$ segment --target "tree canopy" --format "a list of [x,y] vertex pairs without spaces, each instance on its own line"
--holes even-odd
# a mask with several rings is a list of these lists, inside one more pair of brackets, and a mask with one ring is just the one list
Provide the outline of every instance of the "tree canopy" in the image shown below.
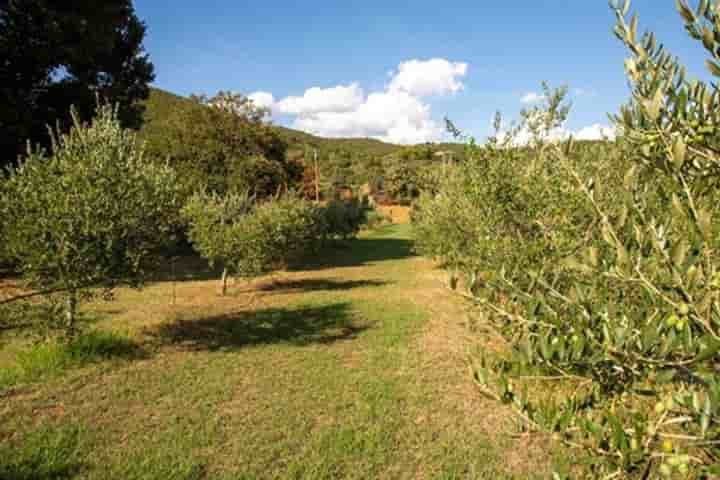
[[48,0],[2,0],[0,4],[0,105],[0,164],[13,163],[23,151],[28,141],[49,146],[48,124],[69,127],[72,123],[68,114],[72,104],[82,120],[88,120],[93,114],[97,96],[119,105],[118,116],[124,127],[138,127],[142,119],[142,108],[138,100],[148,97],[148,83],[154,79],[153,66],[143,48],[146,26],[135,14],[131,0],[81,0],[70,2],[55,2]]
[[222,194],[228,191],[248,191],[260,199],[274,194],[280,189],[284,191],[300,180],[302,173],[301,165],[286,159],[287,145],[269,123],[265,121],[266,111],[257,108],[244,96],[227,92],[220,92],[213,97],[193,96],[190,101],[170,102],[163,98],[151,98],[152,109],[163,108],[163,114],[153,116],[144,130],[143,136],[147,143],[148,154],[162,160],[167,160],[183,174],[183,181],[194,191],[205,189]]
[[141,285],[160,257],[160,253],[172,240],[172,234],[178,222],[182,196],[179,191],[176,174],[171,168],[144,161],[142,148],[137,145],[133,132],[120,127],[115,110],[109,106],[102,106],[90,125],[83,124],[73,114],[74,125],[67,134],[55,133],[50,156],[40,152],[33,152],[11,171],[8,180],[0,184],[0,232],[5,252],[30,287],[46,293],[62,292],[68,300],[68,329],[73,327],[77,302],[95,293],[97,288],[108,293],[119,284]]

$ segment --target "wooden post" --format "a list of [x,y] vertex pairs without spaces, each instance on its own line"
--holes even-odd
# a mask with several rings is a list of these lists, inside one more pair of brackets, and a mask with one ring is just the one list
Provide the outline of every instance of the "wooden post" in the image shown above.
[[172,296],[171,303],[174,307],[176,304],[176,282],[177,284],[176,267],[175,263],[177,257],[172,255],[171,260],[171,265],[172,287]]

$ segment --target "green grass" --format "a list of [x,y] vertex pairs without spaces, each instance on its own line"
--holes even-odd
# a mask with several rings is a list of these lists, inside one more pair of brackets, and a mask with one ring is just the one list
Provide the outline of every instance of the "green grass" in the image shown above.
[[7,480],[45,480],[71,478],[78,473],[80,468],[79,461],[81,454],[80,447],[81,427],[69,424],[58,428],[43,427],[23,436],[22,443],[9,444],[11,443],[0,444],[0,478]]
[[[533,472],[543,479],[547,465],[532,465],[526,455],[494,432],[493,410],[485,411],[474,392],[464,393],[469,381],[462,363],[426,345],[447,334],[442,323],[432,322],[423,295],[434,303],[436,292],[423,278],[431,269],[425,260],[412,256],[407,226],[388,226],[341,247],[331,248],[302,268],[248,287],[237,285],[228,297],[217,297],[217,280],[189,280],[176,284],[177,305],[169,305],[172,284],[162,281],[142,291],[120,291],[115,302],[91,305],[91,313],[100,318],[93,332],[69,345],[43,344],[17,353],[13,368],[23,372],[0,401],[0,472],[15,472],[2,478],[163,479],[207,479],[528,478]],[[127,337],[110,332],[127,329]]]
[[59,375],[69,369],[81,367],[93,363],[116,358],[131,358],[141,354],[139,346],[127,336],[111,331],[94,331],[82,332],[70,340],[55,339],[36,343],[17,352],[13,364],[0,369],[0,392],[17,384],[36,381]]

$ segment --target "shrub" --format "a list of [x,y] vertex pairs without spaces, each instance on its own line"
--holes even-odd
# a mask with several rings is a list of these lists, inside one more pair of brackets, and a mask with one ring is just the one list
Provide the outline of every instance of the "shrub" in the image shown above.
[[62,292],[67,302],[65,328],[74,329],[78,302],[99,293],[109,294],[118,284],[140,286],[159,258],[159,249],[170,241],[170,234],[177,219],[180,203],[175,172],[170,168],[146,162],[132,132],[120,128],[115,110],[110,106],[100,106],[91,125],[83,125],[77,119],[68,134],[56,133],[50,156],[41,151],[30,152],[20,166],[11,170],[0,192],[0,219],[7,255],[31,287],[45,293]]
[[294,195],[289,195],[276,200],[259,204],[240,233],[241,253],[245,252],[246,262],[239,261],[235,268],[242,276],[247,277],[261,275],[285,266],[317,248],[322,235],[327,229],[320,209],[313,204]]

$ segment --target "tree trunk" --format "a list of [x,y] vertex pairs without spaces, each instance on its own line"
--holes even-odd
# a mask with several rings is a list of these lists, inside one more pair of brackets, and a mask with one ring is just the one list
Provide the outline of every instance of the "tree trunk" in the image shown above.
[[227,283],[228,271],[226,267],[223,269],[222,276],[222,291],[221,289],[222,296],[225,296],[227,291]]
[[71,336],[74,333],[75,327],[77,308],[77,293],[73,291],[68,293],[66,315],[67,329]]

